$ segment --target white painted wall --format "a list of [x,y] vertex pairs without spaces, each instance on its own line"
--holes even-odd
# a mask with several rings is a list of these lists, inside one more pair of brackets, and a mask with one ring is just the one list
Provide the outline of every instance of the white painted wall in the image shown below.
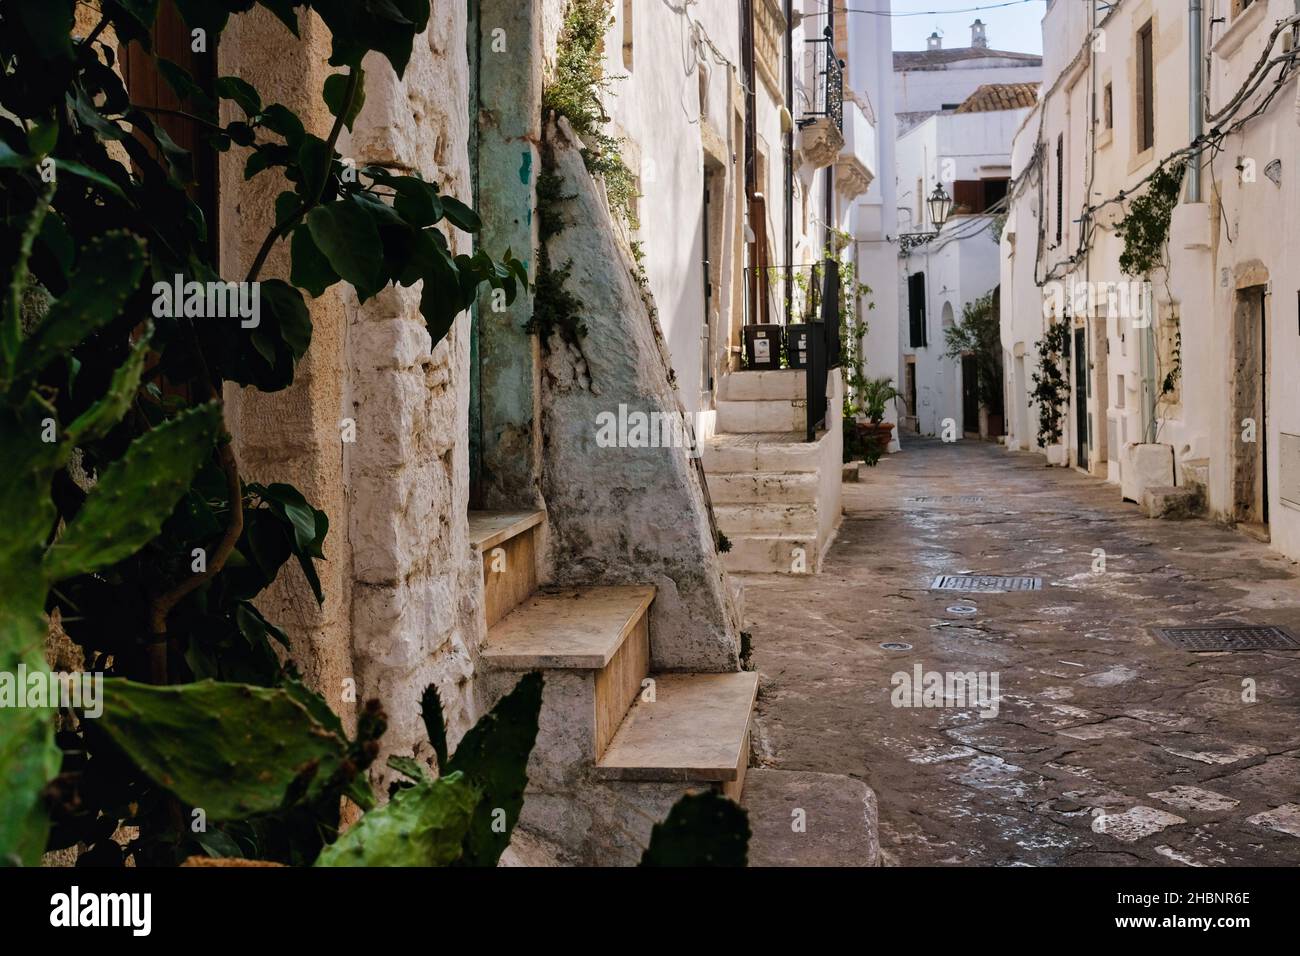
[[[1207,459],[1210,514],[1227,519],[1232,513],[1232,460],[1240,445],[1240,423],[1232,421],[1233,317],[1238,285],[1266,283],[1268,420],[1263,436],[1268,444],[1269,529],[1274,548],[1300,558],[1300,509],[1284,501],[1281,489],[1297,485],[1300,454],[1284,455],[1284,435],[1300,435],[1300,386],[1291,372],[1300,358],[1296,293],[1300,280],[1294,223],[1300,208],[1293,158],[1298,147],[1296,81],[1294,75],[1268,110],[1226,140],[1212,167],[1202,161],[1203,202],[1179,204],[1171,227],[1168,268],[1153,275],[1156,304],[1179,309],[1182,371],[1177,402],[1160,401],[1153,421],[1157,441],[1172,448],[1179,483],[1191,476],[1195,462]],[[1111,203],[1096,213],[1100,229],[1089,251],[1072,265],[1065,260],[1079,248],[1078,219],[1085,207],[1083,184],[1091,181],[1093,203],[1136,189],[1160,159],[1188,143],[1188,20],[1181,0],[1147,0],[1115,6],[1100,23],[1106,43],[1081,57],[1088,40],[1087,6],[1056,1],[1049,6],[1043,26],[1048,91],[1043,102],[1041,132],[1030,123],[1016,138],[1016,174],[1027,168],[1034,141],[1041,139],[1047,160],[1042,185],[1028,180],[1017,194],[1012,216],[1016,243],[1003,242],[1002,275],[1016,289],[1003,297],[1003,343],[1010,352],[1021,345],[1031,353],[1036,334],[1033,304],[1042,301],[1032,268],[1038,223],[1033,206],[1041,205],[1046,239],[1037,275],[1118,282],[1121,244],[1112,227],[1123,206]],[[1122,484],[1129,465],[1126,446],[1142,439],[1146,422],[1140,388],[1146,332],[1114,317],[1098,316],[1086,321],[1103,324],[1108,354],[1092,356],[1094,443],[1110,421],[1119,440],[1108,447],[1108,467],[1091,470]],[[1219,109],[1239,89],[1274,23],[1296,12],[1292,0],[1258,0],[1240,13],[1212,3],[1205,17],[1210,109]],[[1149,19],[1153,22],[1156,96],[1154,149],[1136,151],[1136,30]],[[1065,136],[1066,236],[1054,247],[1055,141]],[[1109,81],[1113,89],[1113,128],[1089,140],[1090,103]],[[1023,383],[1009,375],[1010,402],[1024,401]],[[1277,185],[1262,173],[1272,159],[1282,160]],[[1076,436],[1067,433],[1067,446],[1073,451]],[[1104,378],[1105,401],[1096,393]]]

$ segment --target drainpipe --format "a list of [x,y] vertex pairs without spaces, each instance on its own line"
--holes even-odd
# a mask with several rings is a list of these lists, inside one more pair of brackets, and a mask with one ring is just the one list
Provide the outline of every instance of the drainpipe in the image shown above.
[[794,190],[794,119],[793,16],[793,0],[785,0],[784,9],[786,24],[784,39],[785,72],[784,81],[784,94],[786,107],[790,114],[790,127],[785,134],[784,152],[785,166],[785,209],[784,248],[783,252],[785,265],[784,288],[784,324],[788,326],[792,322],[793,306]]
[[[1203,133],[1203,0],[1189,0],[1189,136],[1194,143]],[[1200,153],[1197,149],[1188,159],[1188,177],[1187,202],[1201,203],[1201,187],[1199,165]]]

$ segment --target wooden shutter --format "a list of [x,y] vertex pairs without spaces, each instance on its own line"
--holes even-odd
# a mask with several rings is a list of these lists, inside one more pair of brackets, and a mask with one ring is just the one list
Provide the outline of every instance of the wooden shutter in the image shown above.
[[924,347],[926,343],[925,273],[916,273],[908,276],[909,341],[912,348]]

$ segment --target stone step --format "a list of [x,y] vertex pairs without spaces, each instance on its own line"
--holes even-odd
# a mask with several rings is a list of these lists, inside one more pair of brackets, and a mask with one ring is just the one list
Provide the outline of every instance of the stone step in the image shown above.
[[644,693],[637,698],[596,767],[596,774],[602,778],[637,781],[676,781],[720,784],[727,794],[739,798],[748,762],[748,742],[750,719],[757,691],[757,673],[742,672],[681,674],[667,673],[654,675],[654,700],[647,701]]
[[600,670],[608,665],[629,635],[645,622],[645,613],[657,592],[653,585],[620,585],[599,587],[558,589],[533,595],[488,632],[480,657],[491,666],[503,670],[566,669]]
[[[748,773],[741,801],[748,813],[751,834],[747,863],[751,866],[802,866],[868,867],[880,865],[876,796],[862,781],[844,775],[756,768]],[[793,826],[797,818],[804,824],[800,829]]]
[[489,631],[479,656],[489,671],[512,672],[539,670],[546,671],[542,723],[537,745],[550,753],[572,752],[576,759],[594,760],[602,755],[648,676],[650,655],[648,610],[656,592],[655,586],[623,585],[549,590],[533,596]]
[[741,536],[791,534],[797,536],[815,536],[819,527],[817,507],[813,503],[791,504],[714,504],[715,519],[720,530],[730,538]]
[[716,403],[716,431],[724,433],[779,432],[793,431],[806,426],[806,408],[788,399],[772,400],[721,400]]
[[708,475],[708,484],[711,500],[716,504],[774,503],[783,504],[816,503],[819,487],[819,475],[815,472],[799,472],[737,471],[733,472],[716,472]]
[[722,377],[717,395],[720,399],[734,401],[769,400],[802,401],[806,394],[807,372],[801,369],[782,369],[784,370],[743,371],[730,373]]
[[730,573],[816,573],[820,565],[820,544],[815,530],[804,533],[798,532],[759,534],[738,533],[734,536],[728,534],[732,546],[729,551],[721,555],[724,567]]
[[469,543],[481,556],[483,568],[485,626],[490,629],[537,589],[537,554],[539,549],[536,537],[545,518],[545,511],[470,511],[469,516]]
[[769,433],[716,434],[703,443],[702,460],[707,474],[751,471],[782,472],[817,472],[823,453],[820,442],[806,442],[804,430]]

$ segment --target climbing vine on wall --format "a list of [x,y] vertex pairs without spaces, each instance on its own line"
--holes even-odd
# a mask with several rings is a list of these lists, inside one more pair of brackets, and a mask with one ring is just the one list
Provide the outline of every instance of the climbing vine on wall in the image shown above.
[[1069,341],[1069,325],[1063,321],[1050,324],[1037,346],[1038,366],[1032,376],[1033,388],[1030,394],[1031,405],[1037,404],[1039,411],[1039,423],[1037,441],[1039,447],[1046,447],[1060,442],[1063,434],[1062,424],[1065,404],[1068,397],[1068,385],[1062,363]]
[[601,99],[610,89],[613,80],[604,71],[604,35],[612,20],[613,0],[570,0],[558,41],[555,74],[543,91],[543,107],[567,118],[572,128],[584,143],[582,154],[589,173],[603,177],[610,210],[633,230],[639,226],[636,213],[637,187],[635,178],[621,156],[623,142],[606,131],[609,118]]
[[1181,162],[1158,168],[1148,182],[1146,191],[1132,200],[1125,216],[1115,228],[1124,245],[1119,260],[1120,269],[1127,275],[1146,278],[1165,263],[1165,250],[1173,211],[1176,205],[1185,167]]

